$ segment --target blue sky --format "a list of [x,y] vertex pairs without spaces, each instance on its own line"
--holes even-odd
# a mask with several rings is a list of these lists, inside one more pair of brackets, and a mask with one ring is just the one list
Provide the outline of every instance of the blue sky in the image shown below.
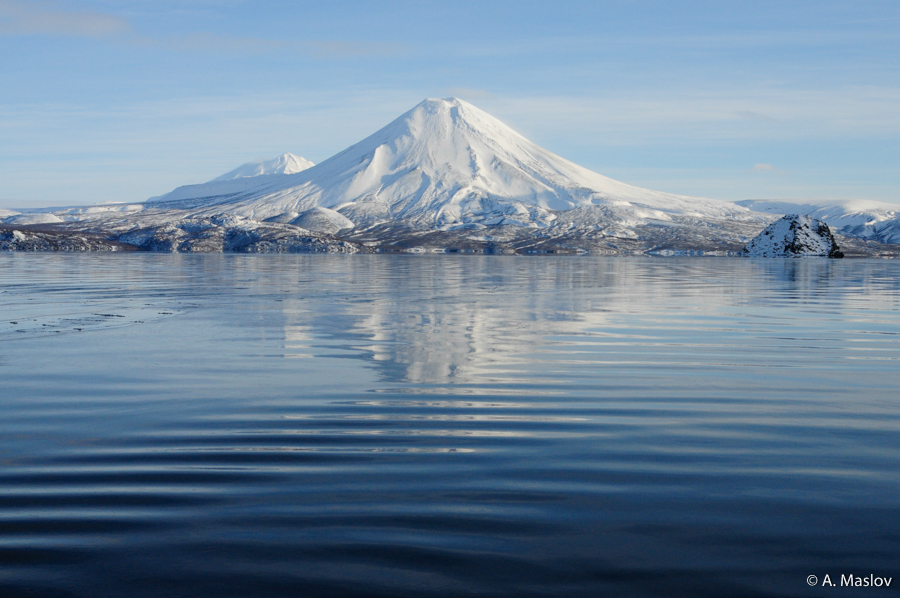
[[484,2],[277,2],[133,0],[74,1],[0,0],[0,207],[19,207],[141,200],[184,184],[206,181],[245,162],[290,151],[319,162],[378,129],[426,97],[458,96],[493,114],[541,146],[610,177],[653,189],[734,200],[750,198],[861,198],[900,202],[900,3],[856,1],[702,2]]

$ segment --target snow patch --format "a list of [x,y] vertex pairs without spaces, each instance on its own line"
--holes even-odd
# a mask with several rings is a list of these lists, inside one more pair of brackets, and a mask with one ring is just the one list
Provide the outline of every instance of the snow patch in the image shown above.
[[51,213],[30,213],[26,214],[21,214],[5,218],[3,222],[7,224],[20,225],[52,224],[64,222],[64,220]]
[[298,215],[289,223],[315,232],[329,234],[334,234],[342,230],[351,229],[355,226],[353,221],[336,211],[327,208],[317,207]]

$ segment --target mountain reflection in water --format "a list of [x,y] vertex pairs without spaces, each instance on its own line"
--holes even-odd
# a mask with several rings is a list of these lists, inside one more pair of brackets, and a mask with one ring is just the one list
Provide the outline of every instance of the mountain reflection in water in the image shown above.
[[[822,590],[807,585],[807,575],[893,575],[900,548],[900,400],[900,265],[886,261],[497,257],[453,256],[28,255],[0,255],[0,596],[673,596],[814,596]],[[864,595],[842,587],[841,596]]]

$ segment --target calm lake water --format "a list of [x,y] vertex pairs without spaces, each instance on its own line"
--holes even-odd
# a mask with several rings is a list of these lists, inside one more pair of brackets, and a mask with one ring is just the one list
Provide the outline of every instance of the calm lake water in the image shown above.
[[[893,596],[900,581],[900,262],[875,261],[427,256],[56,255],[0,255],[0,596],[102,597],[237,596]],[[893,577],[890,589],[810,588],[807,576],[844,575]]]

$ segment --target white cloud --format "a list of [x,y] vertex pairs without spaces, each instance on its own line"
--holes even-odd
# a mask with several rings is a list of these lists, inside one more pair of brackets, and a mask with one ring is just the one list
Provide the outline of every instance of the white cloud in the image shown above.
[[752,167],[751,171],[756,172],[776,172],[780,169],[771,164],[763,163],[757,163]]

